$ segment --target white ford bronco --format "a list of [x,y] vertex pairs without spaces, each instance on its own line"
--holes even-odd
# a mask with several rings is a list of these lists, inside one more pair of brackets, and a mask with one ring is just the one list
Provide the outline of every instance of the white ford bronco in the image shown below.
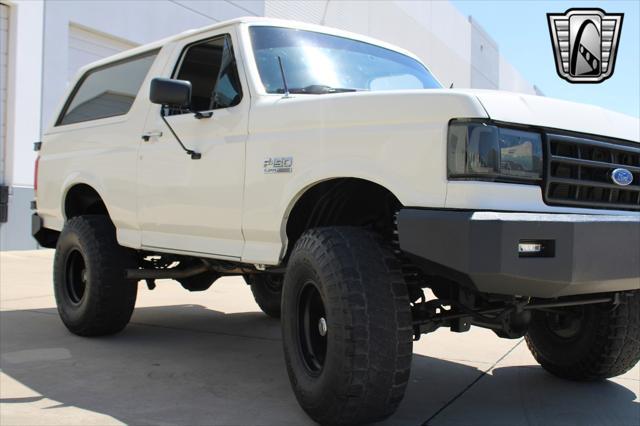
[[377,421],[393,413],[403,397],[409,377],[413,340],[442,326],[461,333],[473,326],[489,328],[502,338],[524,338],[535,358],[552,374],[574,380],[603,379],[625,373],[640,357],[640,126],[637,119],[591,106],[520,94],[443,88],[422,62],[409,52],[373,39],[323,27],[253,17],[221,23],[130,50],[82,68],[38,148],[33,234],[42,247],[55,247],[54,288],[60,317],[71,332],[88,337],[122,331],[132,315],[139,280],[154,288],[156,279],[175,279],[189,291],[204,291],[222,276],[243,275],[264,313],[281,319],[286,365],[296,398],[311,418],[322,424],[350,424]]

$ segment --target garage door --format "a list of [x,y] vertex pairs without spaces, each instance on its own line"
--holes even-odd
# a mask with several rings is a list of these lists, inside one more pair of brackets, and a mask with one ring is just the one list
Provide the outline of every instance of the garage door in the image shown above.
[[4,177],[5,163],[4,158],[6,135],[7,87],[8,55],[9,11],[9,7],[0,3],[0,184],[4,184]]
[[71,24],[69,28],[68,80],[72,79],[79,68],[89,63],[137,46],[137,45],[128,41],[73,24]]

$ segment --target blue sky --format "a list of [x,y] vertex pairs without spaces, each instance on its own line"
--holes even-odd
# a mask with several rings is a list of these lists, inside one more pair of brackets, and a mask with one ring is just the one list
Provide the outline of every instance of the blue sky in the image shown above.
[[[500,52],[530,82],[537,85],[546,96],[597,105],[636,117],[640,116],[640,0],[583,2],[555,1],[494,1],[472,0],[452,0],[453,4],[465,15],[472,15],[499,45]],[[610,13],[624,13],[623,25],[614,73],[609,79],[599,84],[571,84],[560,78],[556,71],[549,34],[546,13],[563,13],[571,7],[599,7]]]

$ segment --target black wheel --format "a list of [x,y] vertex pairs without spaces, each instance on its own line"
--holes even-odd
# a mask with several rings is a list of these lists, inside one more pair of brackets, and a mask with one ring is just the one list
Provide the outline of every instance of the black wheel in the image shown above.
[[287,266],[282,299],[282,322],[284,351],[288,373],[295,394],[300,404],[312,419],[322,424],[349,424],[379,421],[392,414],[402,399],[409,377],[412,352],[412,333],[410,308],[406,285],[400,270],[400,263],[377,235],[357,228],[336,227],[314,229],[306,232],[296,243]]
[[548,312],[538,311],[534,312],[526,339],[530,351],[543,368],[557,376],[573,380],[600,380],[623,374],[640,361],[640,291],[621,294],[621,302],[618,306],[608,303],[579,306]]
[[54,261],[54,290],[59,314],[66,327],[73,333],[84,336],[94,336],[111,334],[121,331],[129,321],[135,305],[138,283],[125,279],[125,268],[134,267],[136,261],[133,252],[118,245],[115,234],[115,228],[107,216],[91,216],[72,217],[67,223],[58,240]]
[[262,311],[269,316],[275,318],[280,318],[281,312],[281,300],[283,281],[283,276],[278,274],[264,273],[260,274],[253,274],[244,276],[245,281],[250,285],[252,293],[256,302]]

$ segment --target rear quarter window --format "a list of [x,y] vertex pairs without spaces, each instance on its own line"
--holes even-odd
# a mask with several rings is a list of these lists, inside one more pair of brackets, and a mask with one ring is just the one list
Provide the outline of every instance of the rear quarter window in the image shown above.
[[87,71],[76,85],[65,105],[56,125],[64,125],[116,116],[123,115],[129,111],[150,68],[159,50],[155,50],[94,69]]

